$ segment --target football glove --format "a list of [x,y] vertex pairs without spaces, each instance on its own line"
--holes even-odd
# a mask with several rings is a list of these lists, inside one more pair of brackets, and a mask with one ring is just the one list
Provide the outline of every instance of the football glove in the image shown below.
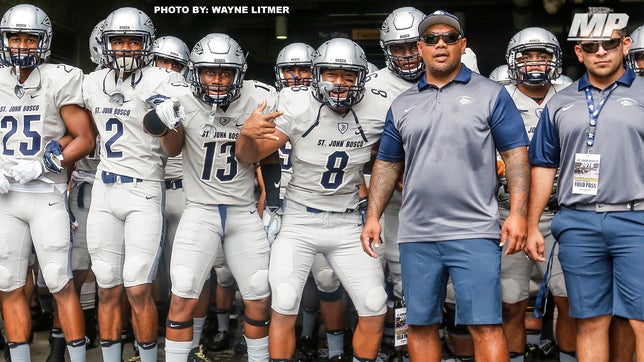
[[24,184],[37,178],[41,176],[44,172],[43,165],[40,161],[36,160],[21,160],[15,165],[10,169],[10,175],[17,181],[22,184]]
[[0,171],[0,194],[3,194],[8,192],[10,188],[10,184],[3,171],[1,169]]
[[162,121],[165,126],[174,131],[178,125],[182,122],[185,117],[185,112],[183,106],[176,101],[171,100],[173,99],[168,98],[163,101],[155,106],[155,111],[160,120]]
[[64,159],[63,154],[63,149],[60,143],[54,140],[50,140],[45,146],[43,157],[43,163],[46,170],[50,172],[58,174],[62,172],[63,168],[61,162]]
[[263,219],[264,229],[266,233],[269,243],[271,246],[274,241],[281,228],[281,219],[280,208],[271,206],[264,209],[263,215]]

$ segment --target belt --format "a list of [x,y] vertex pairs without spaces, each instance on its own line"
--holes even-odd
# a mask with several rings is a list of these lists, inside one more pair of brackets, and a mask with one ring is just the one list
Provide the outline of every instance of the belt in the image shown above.
[[597,203],[587,204],[578,204],[571,206],[571,209],[586,211],[593,211],[598,213],[603,212],[613,212],[636,211],[640,211],[644,210],[644,200],[634,200],[626,203],[614,204]]
[[306,206],[296,202],[290,200],[286,200],[287,206],[295,209],[304,210],[311,213],[351,213],[357,210],[355,208],[352,209],[348,208],[343,211],[328,211]]
[[120,175],[103,171],[101,175],[101,178],[104,184],[111,184],[115,183],[119,184],[124,183],[131,183],[135,182],[136,183],[141,182],[144,180],[138,178],[134,178],[127,176]]
[[306,209],[307,212],[316,213],[322,213],[326,212],[335,213],[351,213],[355,211],[357,209],[350,209],[348,208],[344,211],[327,211],[314,208],[310,207],[307,206]]
[[171,180],[165,180],[165,188],[168,189],[172,189],[174,190],[183,188],[182,187],[182,179],[173,179]]

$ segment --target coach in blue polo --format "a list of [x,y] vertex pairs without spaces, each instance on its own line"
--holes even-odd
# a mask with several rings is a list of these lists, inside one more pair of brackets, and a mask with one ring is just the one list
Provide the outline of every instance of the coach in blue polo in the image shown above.
[[[508,253],[521,250],[527,233],[526,224],[527,204],[530,180],[527,153],[528,138],[520,114],[510,96],[502,86],[473,72],[461,64],[461,57],[467,46],[460,20],[449,12],[437,11],[426,16],[419,25],[420,38],[417,45],[426,67],[425,76],[415,85],[400,95],[391,105],[371,179],[368,217],[362,236],[363,250],[373,257],[380,242],[379,219],[390,197],[399,174],[404,169],[404,183],[398,240],[402,267],[403,290],[407,303],[408,340],[410,356],[413,361],[441,361],[441,345],[438,332],[448,276],[452,278],[456,296],[456,323],[468,326],[473,338],[476,360],[509,361],[509,354],[502,330],[500,272],[501,246],[509,242]],[[495,153],[498,149],[505,163],[511,199],[510,215],[501,228],[495,192],[497,186]]]

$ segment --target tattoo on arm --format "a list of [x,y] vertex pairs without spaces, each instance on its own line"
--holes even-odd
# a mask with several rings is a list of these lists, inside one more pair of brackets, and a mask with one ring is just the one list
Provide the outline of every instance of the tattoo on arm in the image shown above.
[[402,162],[393,163],[380,160],[376,160],[372,172],[369,191],[369,207],[367,213],[367,217],[372,217],[380,218],[393,193],[398,178],[403,166]]
[[500,153],[505,164],[505,169],[506,177],[510,194],[511,211],[515,211],[526,218],[530,184],[530,170],[526,146],[511,149]]

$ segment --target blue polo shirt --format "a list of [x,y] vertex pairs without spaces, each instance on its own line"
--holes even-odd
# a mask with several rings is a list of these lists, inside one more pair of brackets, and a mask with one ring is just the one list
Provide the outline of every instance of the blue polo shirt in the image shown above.
[[404,162],[405,170],[402,207],[400,213],[399,243],[478,238],[500,238],[500,219],[495,195],[497,187],[496,164],[496,150],[501,151],[528,145],[529,141],[519,112],[507,91],[500,85],[462,66],[457,76],[448,84],[441,88],[427,83],[424,77],[413,87],[398,96],[389,109],[377,159],[390,162]]
[[589,114],[584,89],[590,86],[595,106],[609,93],[605,90],[597,89],[590,84],[587,74],[552,98],[544,109],[534,134],[529,151],[529,157],[532,165],[550,168],[560,168],[558,200],[562,206],[572,207],[578,204],[603,203],[615,204],[644,199],[644,168],[642,162],[644,158],[644,79],[636,76],[630,68],[626,68],[626,72],[616,81],[617,86],[608,97],[598,117],[594,142],[590,153],[600,155],[599,178],[597,195],[572,194],[575,160],[575,154],[589,152],[586,142],[589,132]]

